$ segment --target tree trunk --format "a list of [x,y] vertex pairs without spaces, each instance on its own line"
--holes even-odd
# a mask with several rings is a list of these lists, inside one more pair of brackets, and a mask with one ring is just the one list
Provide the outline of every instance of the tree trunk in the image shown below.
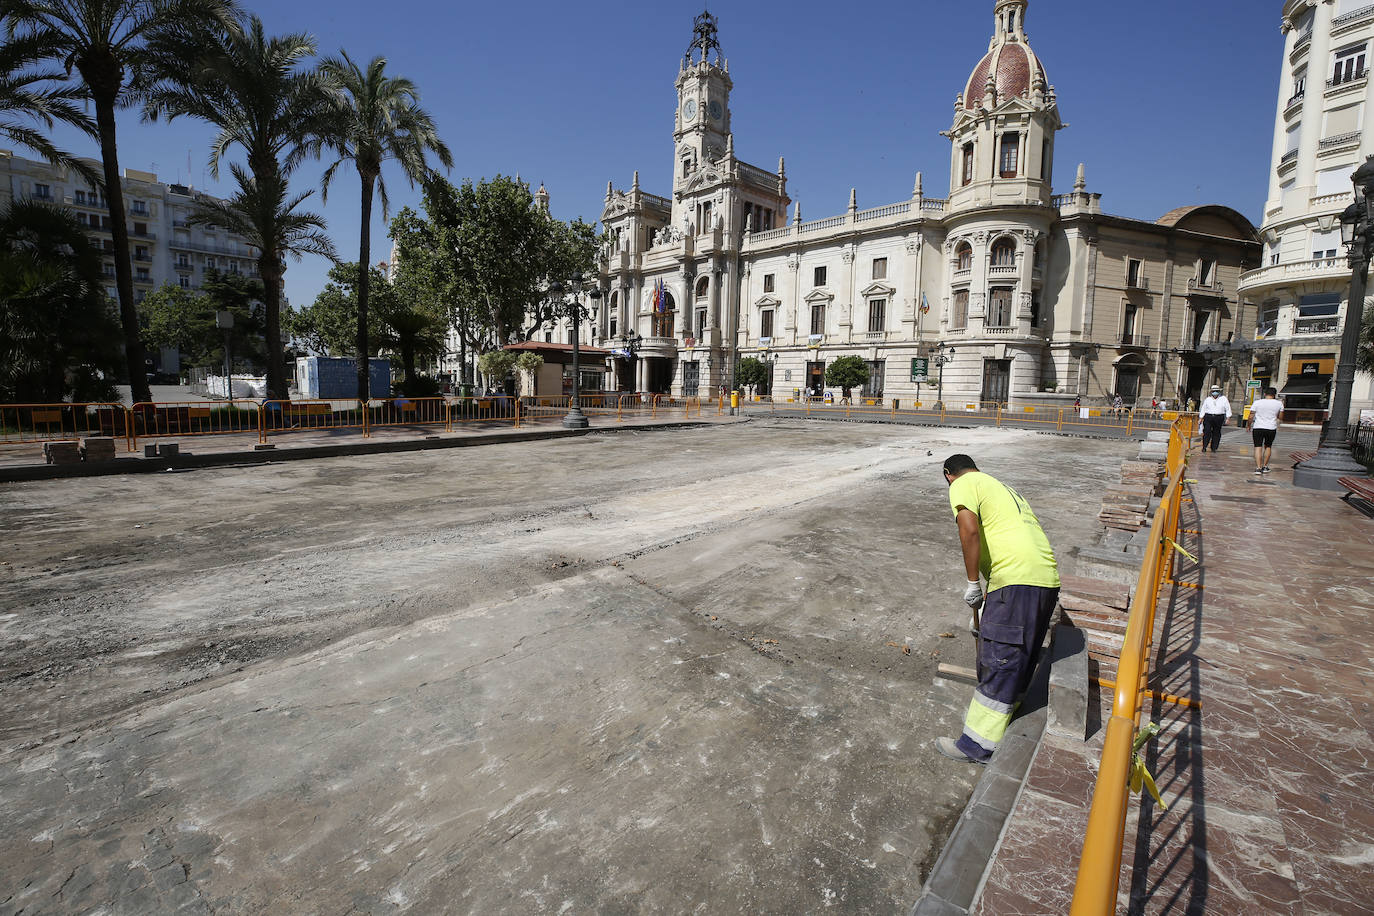
[[[152,396],[146,373],[145,355],[139,334],[139,322],[132,286],[131,254],[117,153],[114,95],[97,94],[93,87],[92,92],[96,115],[113,241],[116,282],[132,403],[149,402]],[[92,81],[87,77],[88,87]]]
[[358,298],[358,321],[356,341],[357,351],[357,398],[365,404],[370,397],[369,382],[368,300],[370,248],[370,224],[375,177],[361,175],[361,212],[359,274],[357,290]]
[[279,253],[264,251],[258,261],[260,275],[264,288],[265,333],[267,353],[267,400],[286,400],[289,394],[285,378],[281,332],[281,261]]
[[406,385],[410,387],[413,383],[415,374],[415,355],[413,342],[408,339],[402,341],[400,346],[404,377]]

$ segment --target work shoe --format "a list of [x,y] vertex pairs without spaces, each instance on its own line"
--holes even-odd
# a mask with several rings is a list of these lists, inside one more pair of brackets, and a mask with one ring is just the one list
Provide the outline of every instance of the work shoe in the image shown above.
[[934,746],[941,755],[955,760],[982,765],[986,764],[986,760],[980,760],[970,757],[958,749],[955,739],[944,737],[934,739]]

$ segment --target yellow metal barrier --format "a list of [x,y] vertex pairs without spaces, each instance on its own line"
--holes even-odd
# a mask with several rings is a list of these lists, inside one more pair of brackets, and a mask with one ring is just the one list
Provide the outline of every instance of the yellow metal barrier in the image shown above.
[[261,418],[260,406],[256,400],[205,401],[177,402],[139,402],[128,409],[131,420],[129,438],[135,448],[138,438],[166,438],[260,432]]
[[1107,723],[1102,754],[1081,855],[1071,912],[1075,916],[1110,916],[1116,912],[1127,806],[1130,795],[1137,730],[1144,697],[1148,694],[1148,668],[1160,588],[1171,575],[1178,531],[1187,449],[1196,425],[1192,416],[1184,416],[1174,420],[1166,462],[1169,482],[1150,530],[1151,549],[1146,554],[1137,581],[1120,656],[1111,718]]
[[261,403],[259,424],[260,442],[266,443],[270,434],[275,433],[323,431],[341,429],[358,429],[367,434],[369,412],[356,401],[333,402],[325,400],[304,401],[268,400]]
[[502,395],[503,396],[485,396],[448,399],[447,404],[449,429],[453,429],[455,424],[492,423],[511,423],[518,427],[524,413],[517,399]]
[[55,441],[72,441],[87,437],[125,438],[127,450],[133,451],[134,446],[130,437],[129,411],[121,404],[94,402],[64,403],[0,404],[0,443],[13,443]]
[[448,402],[442,397],[410,398],[398,397],[370,401],[367,413],[367,431],[378,427],[407,426],[442,426],[446,431],[452,428]]

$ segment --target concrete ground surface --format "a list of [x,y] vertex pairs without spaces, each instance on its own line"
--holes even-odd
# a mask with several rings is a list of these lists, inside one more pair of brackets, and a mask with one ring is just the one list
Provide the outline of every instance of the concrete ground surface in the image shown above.
[[253,467],[5,485],[0,497],[9,551],[0,566],[0,913],[111,912],[803,913],[829,908],[887,914],[908,908],[982,769],[936,756],[929,739],[958,732],[969,689],[933,684],[938,661],[972,662],[957,545],[938,465],[950,452],[966,450],[1029,497],[1071,572],[1070,546],[1095,540],[1098,493],[1135,445],[1020,432],[757,420],[741,424]]
[[[1201,563],[1179,562],[1178,578],[1203,588],[1165,588],[1161,600],[1151,686],[1159,691],[1201,701],[1197,710],[1157,700],[1146,705],[1145,716],[1162,727],[1144,756],[1169,810],[1161,811],[1147,796],[1134,799],[1129,808],[1117,912],[1136,914],[1374,914],[1374,803],[1371,799],[1374,735],[1370,728],[1374,657],[1374,520],[1331,493],[1293,488],[1288,452],[1316,448],[1313,432],[1284,428],[1267,476],[1255,477],[1246,434],[1228,431],[1218,454],[1193,455],[1187,476],[1195,481],[1183,509],[1184,545]],[[1100,730],[1087,744],[1047,735],[1034,761],[974,912],[988,916],[1067,912],[1101,750]]]

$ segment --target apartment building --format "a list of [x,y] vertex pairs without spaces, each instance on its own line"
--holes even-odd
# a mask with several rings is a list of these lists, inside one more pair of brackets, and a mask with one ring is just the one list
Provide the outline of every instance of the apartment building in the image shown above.
[[[1350,266],[1340,239],[1339,215],[1354,199],[1351,175],[1374,151],[1374,133],[1362,129],[1374,92],[1368,73],[1374,35],[1374,4],[1366,0],[1286,0],[1282,10],[1285,41],[1278,88],[1269,184],[1260,231],[1264,247],[1261,263],[1240,277],[1241,294],[1255,314],[1253,376],[1277,387],[1288,408],[1321,411],[1329,406],[1344,323],[1349,315],[1359,321],[1359,309],[1351,309],[1348,300]],[[1354,412],[1374,408],[1371,377],[1358,374],[1351,402]]]

